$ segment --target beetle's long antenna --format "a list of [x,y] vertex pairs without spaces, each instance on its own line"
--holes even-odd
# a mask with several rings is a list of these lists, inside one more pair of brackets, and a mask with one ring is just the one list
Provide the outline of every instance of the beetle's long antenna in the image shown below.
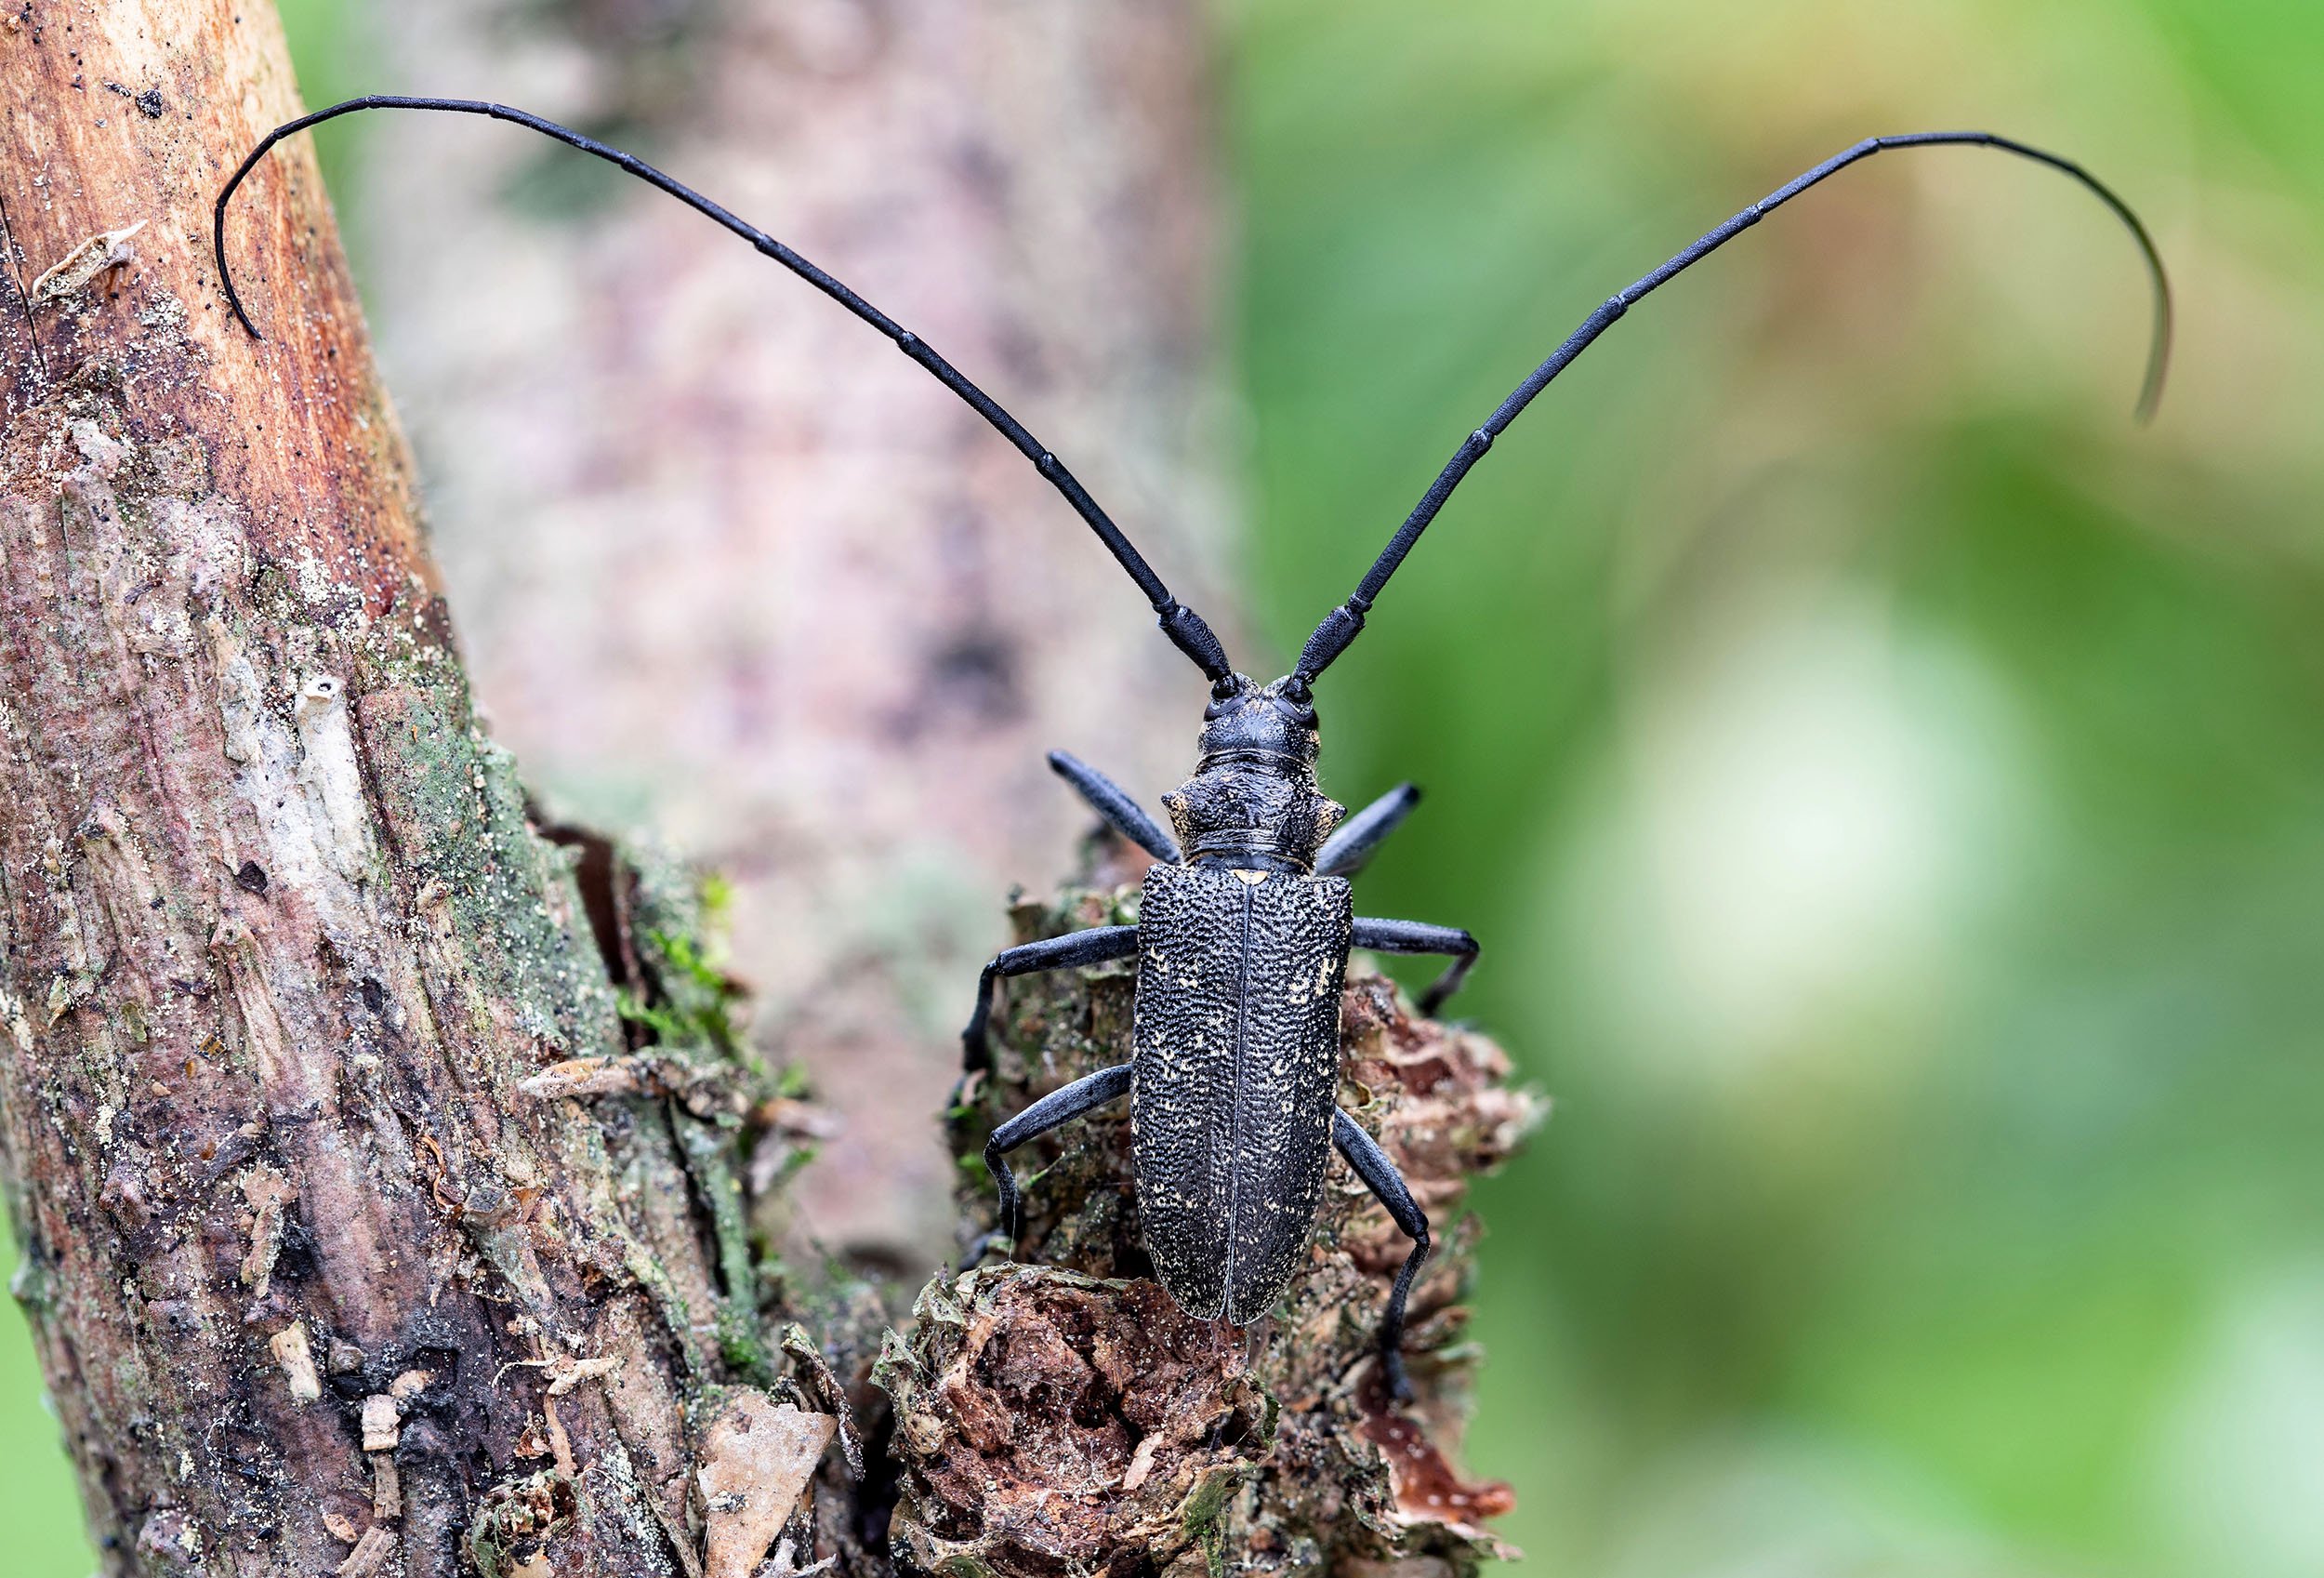
[[1174,599],[1161,579],[1073,474],[1024,426],[915,334],[899,325],[847,285],[793,249],[635,156],[539,116],[500,104],[467,99],[372,95],[344,101],[291,120],[265,135],[236,170],[218,194],[215,209],[214,247],[219,274],[231,312],[252,337],[262,339],[235,289],[226,258],[225,231],[228,206],[235,190],[278,141],[317,124],[353,113],[379,109],[403,109],[468,113],[513,122],[620,167],[713,219],[800,277],[891,340],[1006,437],[1066,499],[1146,596],[1168,637],[1215,683],[1233,672],[1221,644],[1201,617]]
[[2154,285],[2154,320],[2148,360],[2135,410],[2141,423],[2150,418],[2161,394],[2172,338],[2172,307],[2170,285],[2159,254],[2142,220],[2114,192],[2077,164],[2057,155],[2003,137],[1983,132],[1938,131],[1868,139],[1812,168],[1715,228],[1656,269],[1606,300],[1473,431],[1442,470],[1349,599],[1327,616],[1306,642],[1292,678],[1303,685],[1311,683],[1360,634],[1366,617],[1382,589],[1466,474],[1529,403],[1630,307],[1784,204],[1847,166],[1888,149],[1933,145],[1966,145],[1995,148],[2050,166],[2072,178],[2101,200],[2126,226],[2143,254]]

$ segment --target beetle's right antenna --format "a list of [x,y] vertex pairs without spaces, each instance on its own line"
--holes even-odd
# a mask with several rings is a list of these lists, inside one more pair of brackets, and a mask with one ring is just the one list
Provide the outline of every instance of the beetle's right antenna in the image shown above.
[[1494,441],[1542,390],[1632,305],[1784,204],[1847,166],[1888,149],[1936,145],[1965,145],[1995,148],[2050,166],[2072,178],[2101,200],[2127,227],[2145,258],[2154,285],[2154,320],[2148,360],[2135,410],[2141,423],[2150,418],[2161,394],[2172,338],[2172,306],[2169,282],[2158,250],[2141,219],[2115,192],[2078,165],[2058,155],[1984,131],[1937,131],[1868,139],[1809,170],[1700,237],[1686,248],[1605,301],[1472,433],[1443,469],[1348,600],[1327,616],[1307,640],[1291,679],[1302,690],[1353,642],[1377,597],[1448,497]]
[[501,104],[467,99],[374,95],[343,101],[280,125],[257,143],[220,191],[215,208],[213,250],[231,312],[253,338],[262,338],[238,295],[226,259],[225,231],[228,206],[233,192],[277,142],[308,127],[349,113],[377,109],[406,109],[481,115],[522,126],[620,167],[704,214],[803,279],[888,338],[1005,436],[1067,500],[1146,596],[1166,635],[1216,683],[1233,673],[1222,645],[1201,617],[1174,599],[1155,571],[1071,472],[1025,427],[916,335],[798,252],[638,158],[552,121]]

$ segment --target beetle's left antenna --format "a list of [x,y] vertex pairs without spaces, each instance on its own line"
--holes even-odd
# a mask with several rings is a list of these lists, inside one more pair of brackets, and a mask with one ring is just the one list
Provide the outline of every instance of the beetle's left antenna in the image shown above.
[[2135,415],[2142,423],[2150,418],[2161,393],[2172,339],[2172,308],[2170,285],[2159,255],[2143,221],[2114,192],[2073,161],[2005,137],[1975,131],[1935,131],[1867,139],[1805,172],[1723,223],[1602,304],[1467,438],[1406,518],[1350,598],[1326,617],[1306,641],[1293,674],[1294,689],[1301,691],[1353,642],[1381,590],[1463,478],[1527,404],[1630,307],[1784,204],[1847,166],[1888,149],[1938,145],[1987,146],[2050,166],[2073,179],[2107,206],[2137,243],[2152,280],[2154,298],[2153,333]]
[[643,161],[561,125],[511,107],[480,100],[373,95],[336,103],[277,126],[258,142],[222,188],[215,207],[214,247],[219,275],[233,315],[253,338],[263,338],[238,296],[226,258],[225,231],[228,207],[235,190],[279,141],[310,126],[349,113],[377,109],[403,109],[473,114],[517,124],[612,164],[664,192],[719,223],[819,290],[888,338],[1006,437],[1070,504],[1145,595],[1168,638],[1216,683],[1233,674],[1222,644],[1200,616],[1176,600],[1150,565],[1066,467],[1012,416],[925,342],[845,285],[790,247]]

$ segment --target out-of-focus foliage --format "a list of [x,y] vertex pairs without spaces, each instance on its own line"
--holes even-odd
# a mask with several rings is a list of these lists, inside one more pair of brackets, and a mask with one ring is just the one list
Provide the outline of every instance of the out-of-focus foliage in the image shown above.
[[1602,298],[1750,199],[1868,132],[1983,126],[2069,152],[2118,184],[2158,227],[2184,309],[2176,381],[2154,428],[2128,419],[2148,318],[2137,256],[2104,209],[2056,176],[1983,151],[1886,153],[1806,197],[1627,317],[1505,435],[1446,512],[1323,688],[1329,785],[1353,802],[1413,775],[1431,798],[1365,880],[1365,909],[1473,924],[1488,949],[1464,1009],[1499,1031],[1560,1106],[1534,1151],[1482,1199],[1494,1230],[1476,1306],[1491,1358],[1473,1460],[1519,1484],[1512,1531],[1541,1571],[1602,1578],[2095,1573],[2282,1578],[2324,1572],[2324,12],[2288,2],[1954,4],[1251,0],[1233,12],[1233,146],[1244,197],[1242,347],[1261,611],[1286,651],[1348,587],[1460,437]]
[[[1431,799],[1364,880],[1366,909],[1472,924],[1489,948],[1463,1009],[1496,1029],[1560,1102],[1558,1119],[1482,1202],[1494,1225],[1477,1323],[1493,1352],[1472,1458],[1521,1490],[1512,1528],[1539,1571],[1585,1578],[2313,1578],[2324,1562],[2324,17],[2304,0],[2068,0],[2033,5],[1671,0],[1241,0],[1221,12],[1229,153],[1242,191],[1240,370],[1248,397],[1256,612],[1286,652],[1343,591],[1456,443],[1594,303],[1744,202],[1866,132],[1983,125],[2082,157],[2156,223],[2184,309],[2175,383],[2153,429],[2129,422],[2146,318],[2136,257],[2103,209],[2056,176],[1973,150],[1884,155],[1803,200],[1625,320],[1495,447],[1324,685],[1329,786],[1352,802],[1412,775]],[[17,1321],[0,1347],[0,1511],[14,1572],[72,1575],[89,1566]],[[371,86],[332,0],[286,7],[310,99]]]
[[[6,1570],[33,1578],[78,1578],[96,1565],[83,1529],[73,1470],[61,1450],[58,1422],[46,1406],[40,1374],[24,1320],[12,1311],[0,1319],[0,1453],[8,1468],[0,1478],[0,1530],[7,1531]],[[0,1259],[12,1269],[17,1266],[13,1243],[0,1228]]]

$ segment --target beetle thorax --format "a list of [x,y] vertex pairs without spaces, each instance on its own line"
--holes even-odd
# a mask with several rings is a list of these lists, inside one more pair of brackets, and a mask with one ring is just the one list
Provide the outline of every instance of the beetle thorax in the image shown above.
[[1317,850],[1344,815],[1344,809],[1319,791],[1315,771],[1319,744],[1318,720],[1312,705],[1285,695],[1287,680],[1260,686],[1238,673],[1215,687],[1200,738],[1198,762],[1193,776],[1163,798],[1188,865],[1261,870],[1311,871]]

